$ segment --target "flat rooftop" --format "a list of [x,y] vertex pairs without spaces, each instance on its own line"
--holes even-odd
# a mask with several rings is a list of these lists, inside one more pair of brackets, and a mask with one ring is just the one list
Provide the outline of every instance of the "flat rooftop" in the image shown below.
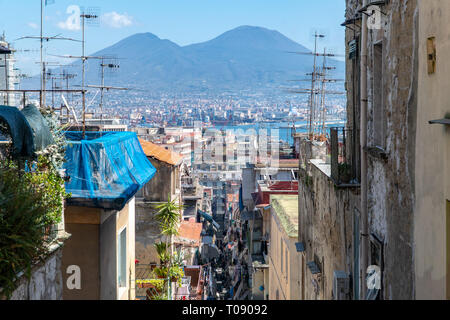
[[271,204],[274,213],[280,222],[286,233],[290,237],[298,237],[298,195],[289,195],[281,194],[279,195],[271,195]]

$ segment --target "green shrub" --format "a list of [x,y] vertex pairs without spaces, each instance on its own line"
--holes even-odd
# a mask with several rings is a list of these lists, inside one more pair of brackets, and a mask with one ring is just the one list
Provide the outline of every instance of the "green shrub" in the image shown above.
[[[20,272],[24,272],[26,276],[30,276],[32,265],[48,253],[48,244],[52,239],[50,232],[53,226],[61,221],[61,215],[63,211],[63,199],[68,196],[65,192],[64,181],[54,169],[48,168],[43,171],[27,172],[18,169],[13,162],[2,162],[0,166],[0,287],[3,293],[8,299],[15,289]],[[37,162],[37,168],[43,170],[45,166],[45,161]]]
[[[56,143],[49,146],[30,159],[20,158],[13,159],[11,152],[7,152],[0,161],[0,294],[9,298],[16,288],[17,281],[22,271],[27,277],[31,277],[31,269],[34,264],[45,257],[48,252],[48,246],[53,239],[50,233],[54,225],[60,222],[64,204],[64,199],[71,195],[65,193],[64,179],[58,170],[62,168],[64,160],[65,137],[54,113],[48,112],[43,114],[49,126]],[[0,126],[0,131],[9,136],[7,127]],[[23,170],[28,160],[28,170]]]
[[41,183],[38,188],[35,188],[35,183],[41,182],[37,175],[32,176],[28,174],[21,175],[19,171],[13,168],[0,168],[0,286],[3,290],[2,294],[9,298],[15,288],[15,282],[17,281],[19,273],[23,271],[29,277],[32,264],[48,251],[45,241],[45,236],[51,226],[58,218],[54,211],[50,210],[47,205],[52,203],[51,195],[45,195],[46,183]]

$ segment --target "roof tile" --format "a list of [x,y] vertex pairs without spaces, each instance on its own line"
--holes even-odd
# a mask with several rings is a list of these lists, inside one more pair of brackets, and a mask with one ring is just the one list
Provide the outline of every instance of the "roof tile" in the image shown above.
[[138,139],[141,145],[143,150],[147,157],[152,157],[160,161],[167,163],[171,165],[177,165],[181,163],[183,158],[181,155],[151,142],[142,139]]

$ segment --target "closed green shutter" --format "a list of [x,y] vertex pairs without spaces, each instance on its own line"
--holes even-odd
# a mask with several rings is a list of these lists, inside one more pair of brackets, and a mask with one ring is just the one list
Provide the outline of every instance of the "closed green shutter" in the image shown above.
[[351,60],[355,60],[357,58],[358,48],[358,43],[357,39],[353,39],[355,40],[350,41],[348,45],[349,45],[349,59]]

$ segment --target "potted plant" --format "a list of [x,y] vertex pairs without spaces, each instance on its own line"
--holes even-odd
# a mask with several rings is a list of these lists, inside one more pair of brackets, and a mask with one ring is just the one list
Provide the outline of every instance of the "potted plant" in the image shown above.
[[164,279],[146,279],[142,280],[136,280],[136,282],[139,288],[147,288],[154,289],[159,293],[163,291],[164,289]]
[[[173,242],[173,237],[178,234],[178,230],[181,217],[181,211],[183,208],[183,206],[178,204],[176,199],[172,201],[169,193],[167,202],[160,203],[155,207],[158,211],[155,217],[159,224],[161,231],[162,235],[166,236],[166,252]],[[159,273],[161,274],[160,278],[166,278],[173,265],[172,253],[171,251],[168,255],[167,267],[161,267]],[[171,283],[167,280],[167,292],[170,292],[170,287]],[[165,256],[162,260],[166,261]],[[165,275],[163,272],[165,269]]]
[[347,163],[340,163],[338,166],[339,177],[340,183],[349,183],[351,179],[351,165]]
[[169,264],[170,260],[170,254],[168,251],[170,244],[163,242],[158,242],[154,244],[154,246],[157,252],[158,256],[160,260],[160,264],[163,266],[167,266]]
[[158,278],[163,279],[167,278],[167,275],[168,271],[167,267],[158,267],[154,269],[154,271]]
[[170,270],[169,275],[171,279],[171,282],[177,282],[180,287],[181,284],[181,280],[184,276],[184,272],[182,268],[179,266],[173,266]]

